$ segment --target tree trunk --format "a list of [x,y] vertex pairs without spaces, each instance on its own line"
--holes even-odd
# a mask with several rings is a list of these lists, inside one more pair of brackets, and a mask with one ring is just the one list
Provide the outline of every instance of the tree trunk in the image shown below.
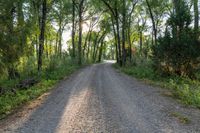
[[104,44],[102,40],[99,50],[99,55],[98,62],[101,62],[102,58],[103,48]]
[[94,63],[95,61],[95,53],[97,48],[98,42],[98,40],[100,32],[99,31],[95,39],[94,44],[93,50],[92,53],[93,51],[92,55],[93,53],[92,57]]
[[82,65],[82,20],[83,22],[82,18],[83,6],[84,0],[81,0],[79,4],[79,41],[78,45],[79,43],[78,48],[78,64],[81,65]]
[[151,20],[152,22],[153,28],[153,32],[155,45],[157,45],[157,30],[154,17],[153,14],[150,4],[148,0],[146,0],[146,1],[150,15]]
[[92,30],[92,26],[91,28],[92,25],[90,23],[89,30],[86,36],[84,45],[83,50],[83,59],[85,56],[85,51],[87,47],[87,43],[91,32]]
[[118,44],[118,48],[119,52],[118,50],[119,59],[119,63],[121,67],[122,65],[122,59],[121,50],[121,46],[120,41],[121,43],[120,34],[119,26],[119,22],[118,18],[119,20],[118,16],[119,17],[117,9],[115,9],[116,15],[115,17],[117,29],[117,34]]
[[50,40],[49,45],[49,55],[51,59],[52,53],[52,40]]
[[88,41],[89,42],[88,45],[87,55],[87,59],[89,59],[90,48],[90,44],[92,35],[92,33],[90,33]]
[[130,33],[131,35],[130,31],[131,33],[130,28],[130,24],[129,22],[128,32],[127,30],[128,34],[127,32],[128,37],[129,51],[129,58],[131,63],[132,59],[132,47],[131,38],[129,37],[131,37]]
[[49,51],[48,44],[48,40],[46,38],[45,42],[45,46],[46,54],[46,58],[49,58],[49,53],[48,49]]
[[43,0],[42,7],[42,14],[41,25],[40,30],[39,45],[39,51],[38,66],[38,72],[40,73],[42,69],[42,58],[44,46],[44,38],[45,38],[44,36],[45,32],[46,20],[47,6],[46,0]]
[[116,55],[117,63],[119,63],[119,58],[118,51],[117,38],[117,34],[115,28],[113,17],[112,18],[112,23],[113,31],[115,39],[115,45],[116,53],[115,51]]
[[126,29],[126,4],[125,0],[123,0],[123,12],[122,17],[123,15],[122,29],[122,57],[123,55],[122,61],[122,65],[125,65],[126,61],[126,51],[125,47],[126,39],[126,34],[125,36],[126,32],[125,33]]
[[194,26],[196,37],[198,38],[199,22],[199,13],[198,4],[198,0],[194,0],[194,14],[195,18],[194,21]]
[[59,41],[58,50],[60,58],[62,57],[62,29],[61,25],[62,21],[61,23],[62,20],[60,20],[59,27]]
[[99,45],[102,41],[102,44],[106,34],[106,32],[104,32],[99,39],[97,43],[97,48],[95,52],[94,58],[94,62],[96,62],[96,60],[98,49],[102,48],[101,47],[101,45],[99,48]]
[[36,33],[35,41],[36,53],[37,61],[39,58],[39,50],[38,37]]
[[[8,17],[9,17],[7,28],[9,29],[9,33],[12,37],[14,34],[14,15],[16,12],[16,8],[15,10],[16,6],[15,8],[14,3],[12,3],[12,8],[11,6],[10,12]],[[9,64],[7,68],[8,76],[9,79],[15,79],[17,77],[15,73],[16,73],[15,67],[14,67],[13,63],[9,57],[8,59],[7,59]]]
[[75,0],[72,0],[72,58],[75,58]]
[[143,35],[142,31],[139,32],[140,40],[140,54],[142,57],[143,53],[142,54],[143,51],[143,42],[142,35]]

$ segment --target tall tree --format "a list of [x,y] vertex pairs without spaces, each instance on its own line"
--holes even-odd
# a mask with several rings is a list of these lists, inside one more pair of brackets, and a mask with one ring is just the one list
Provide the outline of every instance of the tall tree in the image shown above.
[[46,21],[47,9],[47,0],[43,0],[42,3],[42,7],[41,14],[42,14],[40,26],[40,31],[39,44],[39,48],[38,63],[38,72],[40,73],[42,69],[42,59],[44,47],[45,32]]
[[74,4],[76,4],[75,0],[72,0],[72,50],[73,48],[72,53],[72,57],[75,58],[75,32],[76,34],[75,29],[75,25],[76,23],[75,18],[76,12],[75,7],[76,5]]
[[101,0],[109,10],[111,15],[114,19],[114,22],[116,26],[117,43],[118,45],[118,58],[120,66],[122,66],[123,62],[122,61],[122,56],[121,43],[120,28],[120,24],[119,20],[120,22],[119,7],[119,2],[117,0],[113,2],[114,1],[111,1]]
[[198,38],[199,23],[199,11],[198,7],[199,9],[198,4],[198,0],[193,0],[194,2],[194,28],[196,33],[195,33]]
[[156,46],[157,43],[157,31],[156,24],[154,16],[151,5],[149,1],[150,0],[146,0],[147,5],[149,12],[152,23],[153,30],[154,36],[154,42]]
[[122,24],[122,53],[123,59],[122,60],[122,64],[125,65],[126,61],[126,51],[125,47],[126,41],[126,25],[127,27],[126,22],[126,0],[123,0],[122,13],[122,19],[123,17]]
[[82,63],[82,32],[83,26],[82,28],[83,20],[83,15],[82,17],[84,6],[83,8],[84,4],[84,1],[86,0],[81,0],[79,3],[79,10],[78,14],[79,18],[79,34],[78,49],[78,64],[81,65]]

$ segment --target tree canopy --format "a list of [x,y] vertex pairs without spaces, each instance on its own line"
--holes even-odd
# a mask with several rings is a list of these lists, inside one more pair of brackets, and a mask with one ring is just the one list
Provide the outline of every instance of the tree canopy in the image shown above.
[[63,58],[70,58],[80,65],[85,62],[100,62],[104,59],[116,59],[120,66],[124,66],[134,61],[134,58],[142,57],[151,58],[154,62],[155,69],[165,73],[182,75],[194,77],[194,72],[199,69],[199,52],[200,47],[199,40],[199,0],[114,0],[26,0],[14,0],[6,1],[4,0],[0,2],[0,53],[0,63],[1,73],[9,78],[16,78],[20,71],[19,66],[26,64],[31,57],[35,58],[34,63],[39,73],[47,67],[44,62],[48,59],[49,61],[56,57]]

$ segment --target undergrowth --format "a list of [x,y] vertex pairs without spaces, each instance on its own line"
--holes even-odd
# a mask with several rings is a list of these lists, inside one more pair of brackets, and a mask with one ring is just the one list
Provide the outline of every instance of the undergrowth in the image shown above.
[[124,67],[120,67],[116,64],[115,63],[114,67],[127,74],[134,77],[145,81],[149,83],[150,84],[158,86],[169,89],[172,93],[174,98],[178,99],[179,100],[183,103],[189,105],[196,106],[194,107],[200,108],[200,81],[198,80],[192,80],[188,78],[180,77],[175,75],[167,76],[163,76],[163,75],[159,73],[154,71],[152,67],[151,62],[150,60],[143,60],[138,63],[130,64]]
[[[59,81],[67,76],[68,76],[81,67],[77,65],[75,65],[77,64],[70,60],[62,61],[55,60],[50,63],[47,68],[43,68],[42,76],[40,78],[38,83],[31,87],[27,89],[18,90],[17,89],[15,93],[12,92],[7,90],[6,94],[0,95],[0,119],[5,118],[8,114],[12,113],[15,109],[24,104],[27,103],[27,102],[37,98],[46,92],[52,89],[55,84]],[[6,88],[9,89],[13,88],[21,79],[22,81],[21,77],[20,79],[12,80],[1,80],[0,82],[1,86]],[[37,74],[33,74],[32,77],[37,76]],[[28,77],[26,76],[22,76],[24,79]]]

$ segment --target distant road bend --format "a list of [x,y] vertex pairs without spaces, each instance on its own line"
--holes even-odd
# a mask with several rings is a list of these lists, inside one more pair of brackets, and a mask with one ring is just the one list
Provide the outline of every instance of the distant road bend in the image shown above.
[[[0,122],[0,132],[3,133],[75,133],[200,133],[200,111],[196,109],[185,107],[169,97],[164,96],[166,90],[155,87],[152,87],[123,74],[117,71],[112,68],[112,62],[105,62],[107,63],[98,64],[87,67],[72,75],[70,78],[60,82],[57,86],[49,95],[42,99],[40,104],[36,103],[38,105],[26,105],[29,106],[34,106],[25,108],[24,111],[18,113],[12,117]],[[186,124],[181,122],[178,118],[173,115],[177,113],[189,119],[191,121]]]

